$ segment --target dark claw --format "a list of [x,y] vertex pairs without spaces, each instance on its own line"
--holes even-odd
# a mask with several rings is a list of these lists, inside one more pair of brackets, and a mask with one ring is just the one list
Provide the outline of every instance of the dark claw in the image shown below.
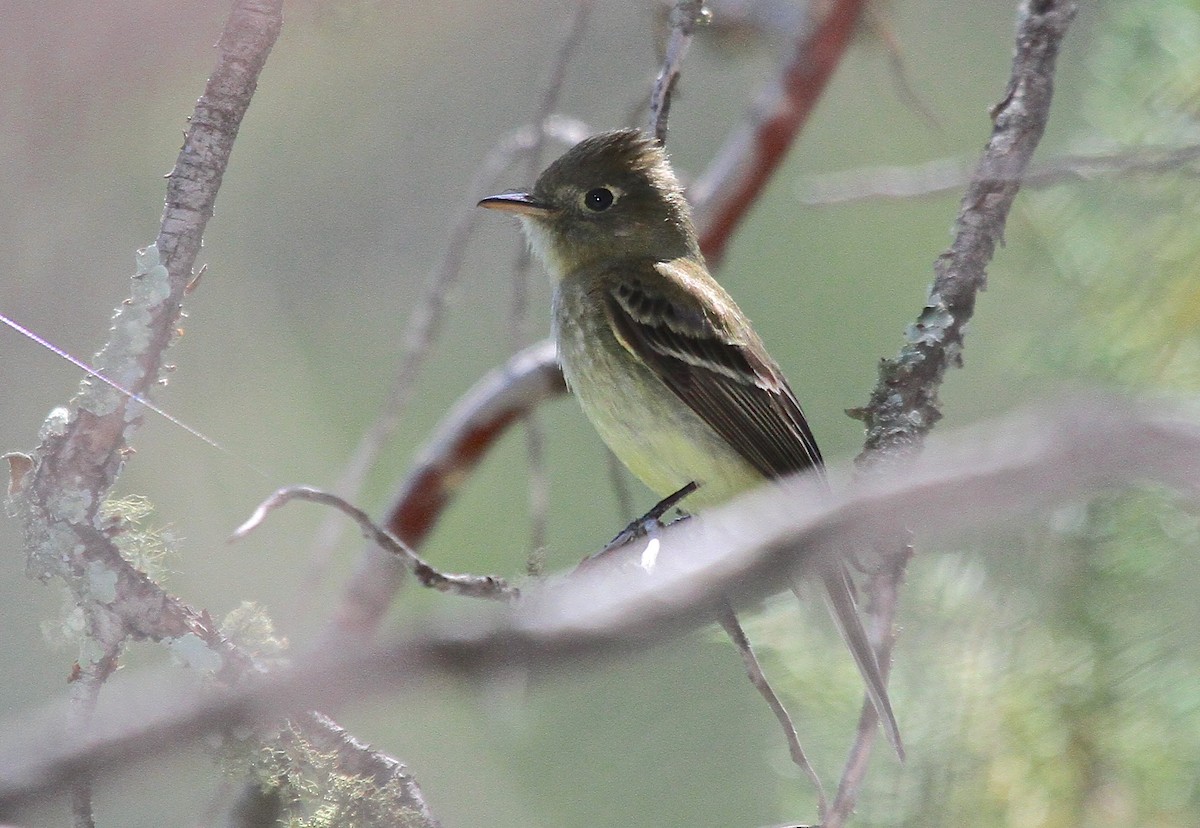
[[640,538],[652,536],[665,526],[662,520],[663,516],[689,495],[698,489],[698,484],[693,481],[661,500],[645,514],[630,523],[599,551],[587,557],[581,562],[580,567],[585,567],[615,549]]

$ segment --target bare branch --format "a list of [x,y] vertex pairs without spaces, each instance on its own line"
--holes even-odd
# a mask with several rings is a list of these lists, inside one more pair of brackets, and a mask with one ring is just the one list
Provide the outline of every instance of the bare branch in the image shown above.
[[935,278],[924,309],[907,333],[907,342],[896,359],[883,362],[879,380],[867,406],[855,413],[866,425],[868,439],[857,461],[863,467],[919,449],[926,434],[941,417],[936,394],[947,369],[960,364],[964,328],[973,313],[976,294],[986,285],[986,267],[1002,237],[1008,214],[1030,160],[1048,121],[1057,52],[1076,9],[1074,0],[1026,0],[1021,9],[1011,78],[1003,99],[992,110],[994,129],[960,205],[953,243],[935,262]]
[[670,33],[668,37],[663,64],[656,79],[650,100],[647,132],[655,137],[660,144],[666,144],[670,104],[672,95],[680,75],[682,62],[690,45],[696,27],[707,22],[710,15],[702,0],[677,0],[669,15]]
[[1142,408],[1111,398],[1076,399],[974,430],[927,452],[902,468],[895,463],[836,497],[805,477],[790,478],[748,494],[729,505],[665,528],[655,539],[662,549],[652,574],[626,562],[641,557],[636,543],[609,567],[595,567],[527,594],[521,602],[492,607],[485,613],[472,604],[453,624],[429,625],[413,637],[365,651],[348,647],[330,648],[297,661],[295,668],[259,678],[229,693],[130,694],[123,708],[96,716],[90,740],[56,730],[7,728],[0,752],[0,820],[21,802],[90,773],[102,773],[208,733],[408,687],[425,675],[442,674],[470,682],[514,670],[555,671],[634,651],[707,623],[727,594],[748,602],[782,590],[796,570],[828,565],[839,549],[866,548],[894,537],[896,524],[939,533],[973,527],[1138,481],[1157,481],[1195,493],[1200,487],[1200,426],[1193,418],[1166,414],[1161,400]]
[[[910,329],[898,359],[881,364],[880,379],[866,407],[855,413],[866,424],[866,445],[855,461],[861,471],[878,470],[921,451],[927,434],[941,416],[936,395],[948,367],[961,364],[964,328],[973,313],[976,294],[986,285],[985,269],[1003,235],[1007,217],[1023,175],[1048,122],[1057,54],[1076,10],[1075,0],[1024,0],[1019,13],[1011,75],[1003,100],[992,109],[993,131],[960,205],[952,246],[935,262],[935,278],[924,310]],[[871,582],[873,640],[881,669],[887,668],[890,657],[898,589],[910,552],[908,542],[893,538],[888,544],[860,547],[892,550],[876,577]],[[852,813],[875,739],[875,709],[864,703],[858,731],[826,826],[839,828]],[[911,525],[901,517],[896,526]]]
[[500,578],[491,576],[460,575],[441,573],[427,563],[402,541],[373,523],[368,514],[336,495],[309,487],[293,486],[279,489],[260,505],[249,519],[236,529],[230,541],[241,539],[260,525],[268,514],[294,500],[305,500],[334,507],[356,522],[365,538],[398,558],[423,586],[466,597],[506,600],[517,597],[517,591]]
[[[84,737],[88,734],[100,691],[110,675],[115,670],[124,639],[123,630],[109,629],[105,638],[105,631],[95,631],[98,635],[95,643],[101,648],[102,654],[98,659],[81,664],[77,663],[78,673],[72,675],[68,726],[71,731]],[[74,828],[95,828],[91,780],[83,776],[71,788],[71,807]],[[85,606],[84,611],[88,612],[90,608]]]
[[818,819],[823,823],[828,809],[828,804],[823,786],[818,775],[806,756],[790,715],[767,678],[745,632],[732,608],[726,605],[718,612],[718,622],[726,633],[741,657],[749,679],[776,718],[783,732],[792,761],[805,775],[813,786],[817,800]]
[[[800,202],[810,206],[828,206],[875,200],[900,200],[935,196],[960,190],[971,181],[974,171],[965,159],[945,158],[906,167],[877,167],[811,177],[797,186]],[[1024,188],[1043,188],[1074,181],[1088,181],[1106,176],[1196,173],[1190,166],[1200,158],[1200,144],[1180,147],[1135,147],[1119,152],[1089,155],[1068,155],[1042,162],[1032,162],[1019,182]]]
[[[393,499],[384,522],[391,534],[413,548],[419,548],[483,456],[524,413],[566,392],[552,340],[541,341],[514,356],[506,365],[486,375],[455,404],[417,458]],[[341,601],[326,631],[326,637],[370,639],[400,584],[403,569],[394,557],[372,547],[364,550],[356,569],[343,590]]]
[[820,19],[809,23],[798,36],[792,53],[781,68],[779,78],[762,93],[747,122],[733,131],[704,174],[690,189],[690,198],[696,208],[701,247],[710,264],[719,264],[735,231],[758,198],[807,120],[850,41],[866,0],[831,0],[831,5]]

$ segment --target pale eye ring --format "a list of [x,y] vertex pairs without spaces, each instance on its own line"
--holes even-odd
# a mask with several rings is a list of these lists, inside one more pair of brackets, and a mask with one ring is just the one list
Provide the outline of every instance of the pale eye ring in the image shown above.
[[586,208],[594,212],[602,212],[608,209],[612,206],[616,199],[614,192],[610,188],[604,187],[597,187],[586,192],[583,197],[583,203]]

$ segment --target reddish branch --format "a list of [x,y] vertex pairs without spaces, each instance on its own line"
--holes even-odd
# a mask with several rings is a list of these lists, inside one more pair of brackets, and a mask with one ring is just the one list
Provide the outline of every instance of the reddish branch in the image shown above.
[[[547,400],[566,393],[553,342],[542,341],[518,353],[506,365],[486,375],[453,408],[418,457],[405,480],[401,484],[384,521],[389,531],[410,547],[418,549],[486,453],[512,425]],[[370,545],[364,552],[327,629],[327,636],[369,639],[378,626],[403,578],[405,566],[393,555]]]
[[818,22],[803,30],[779,77],[761,97],[751,114],[751,119],[731,135],[704,176],[690,190],[696,207],[701,246],[711,265],[719,264],[735,231],[760,196],[808,119],[850,42],[865,5],[865,0],[835,0]]

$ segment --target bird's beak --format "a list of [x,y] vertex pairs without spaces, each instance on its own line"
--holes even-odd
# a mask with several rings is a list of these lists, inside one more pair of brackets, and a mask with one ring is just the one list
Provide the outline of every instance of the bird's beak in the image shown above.
[[533,217],[539,217],[546,216],[553,212],[553,207],[537,201],[529,193],[521,192],[512,192],[487,197],[479,201],[477,206]]

